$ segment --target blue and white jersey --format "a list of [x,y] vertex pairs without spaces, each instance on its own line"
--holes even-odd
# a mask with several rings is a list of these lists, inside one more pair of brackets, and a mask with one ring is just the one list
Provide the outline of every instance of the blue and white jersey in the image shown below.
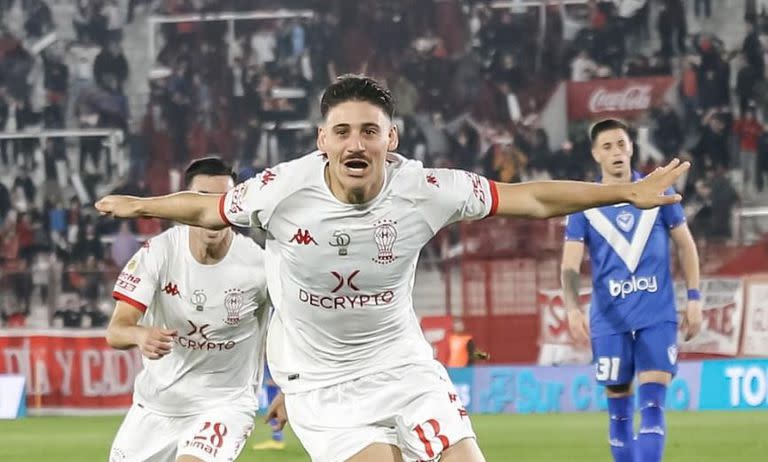
[[[591,335],[595,337],[631,331],[666,321],[676,322],[675,296],[670,264],[669,231],[685,222],[684,212],[680,205],[676,204],[644,210],[626,203],[591,209],[570,215],[567,220],[565,240],[584,242],[589,251],[591,261],[593,289],[590,316]],[[633,171],[633,181],[639,180],[643,176]],[[675,194],[671,187],[665,194]]]

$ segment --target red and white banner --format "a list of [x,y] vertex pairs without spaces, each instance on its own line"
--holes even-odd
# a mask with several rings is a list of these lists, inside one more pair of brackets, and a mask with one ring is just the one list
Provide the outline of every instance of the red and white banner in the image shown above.
[[105,331],[29,330],[0,332],[0,374],[19,374],[26,377],[28,410],[33,413],[37,408],[44,411],[113,410],[129,408],[131,402],[134,379],[142,367],[140,353],[136,350],[115,350],[108,346],[104,337]]
[[451,316],[426,316],[421,318],[421,327],[427,341],[432,345],[435,358],[443,364],[446,364],[450,355],[449,336],[453,329],[453,321]]
[[[744,310],[743,295],[743,280],[734,278],[716,278],[701,280],[702,308],[703,321],[701,331],[696,337],[684,343],[681,332],[679,339],[679,352],[734,356],[738,354],[742,328],[742,318]],[[677,289],[678,301],[677,305],[680,316],[686,306],[686,288],[682,285],[678,285]]]
[[649,77],[618,79],[598,79],[585,82],[568,82],[567,97],[568,116],[570,120],[594,119],[611,116],[629,118],[641,115],[662,102],[675,82],[673,77],[665,76],[661,77]]
[[[681,333],[679,348],[681,352],[733,356],[738,354],[742,328],[742,316],[744,312],[743,293],[744,284],[741,279],[729,278],[718,278],[701,280],[703,325],[700,334],[688,342],[683,342]],[[590,349],[575,345],[569,334],[567,318],[561,290],[539,291],[538,304],[541,316],[539,341],[540,345],[539,364],[562,364],[583,363]],[[758,300],[763,301],[762,322],[755,325],[767,330],[761,331],[761,336],[752,336],[762,342],[755,345],[756,351],[766,352],[768,344],[768,305],[764,301],[768,299],[768,281],[766,279],[764,291]],[[678,285],[677,290],[678,300],[677,305],[680,316],[686,306],[686,290],[684,285]],[[580,303],[587,314],[590,302],[591,292],[585,291],[580,296]]]
[[768,356],[768,277],[747,278],[745,290],[746,296],[744,315],[742,349],[741,354],[749,356]]
[[[538,361],[540,365],[577,364],[588,364],[591,359],[591,351],[588,345],[576,345],[569,334],[567,314],[564,304],[562,289],[539,291],[537,303],[541,316],[539,341],[540,345]],[[580,292],[580,305],[588,318],[591,295],[591,288]]]

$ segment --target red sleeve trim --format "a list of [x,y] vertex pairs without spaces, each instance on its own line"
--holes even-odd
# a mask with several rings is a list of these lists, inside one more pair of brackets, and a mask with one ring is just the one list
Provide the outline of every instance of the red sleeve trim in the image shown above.
[[143,313],[146,312],[147,306],[140,302],[135,300],[128,296],[116,291],[113,291],[112,296],[114,299],[125,302],[134,307]]
[[225,205],[226,193],[221,196],[219,203],[219,212],[220,216],[225,224],[228,226],[232,226],[232,224],[228,218],[227,217],[225,211]]
[[488,216],[496,215],[499,203],[499,198],[497,186],[495,181],[488,180],[489,185],[491,194],[491,207]]

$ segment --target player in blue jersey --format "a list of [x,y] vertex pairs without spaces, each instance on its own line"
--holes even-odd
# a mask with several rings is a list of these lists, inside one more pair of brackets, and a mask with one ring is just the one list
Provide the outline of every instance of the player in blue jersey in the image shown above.
[[[274,382],[267,366],[265,367],[264,382],[266,386],[267,394],[267,399],[269,403],[269,409],[267,413],[266,422],[272,427],[272,434],[270,439],[251,445],[253,450],[283,450],[286,446],[283,433],[283,428],[287,420],[284,409],[284,405],[280,404],[284,398],[281,393],[278,385]],[[279,414],[278,409],[283,413],[283,415]]]
[[[585,344],[591,341],[597,381],[607,387],[610,445],[615,462],[641,462],[662,460],[665,437],[664,402],[667,387],[677,369],[677,338],[678,324],[670,262],[669,237],[675,242],[688,290],[688,302],[681,321],[681,328],[687,341],[699,332],[702,320],[699,287],[699,258],[681,206],[674,204],[643,210],[626,203],[586,210],[570,215],[567,222],[562,267],[562,280],[570,332],[577,342]],[[597,122],[591,129],[592,154],[602,170],[602,184],[630,183],[640,179],[641,175],[631,170],[630,161],[633,151],[627,125],[615,118]],[[589,249],[593,284],[589,324],[578,303],[581,264],[585,246]],[[637,373],[641,425],[637,437],[633,438],[634,399],[633,381]]]

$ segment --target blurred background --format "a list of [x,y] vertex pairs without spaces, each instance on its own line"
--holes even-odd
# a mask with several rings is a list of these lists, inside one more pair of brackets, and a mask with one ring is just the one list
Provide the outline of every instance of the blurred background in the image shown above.
[[[685,383],[691,397],[682,409],[705,408],[706,392],[699,388],[710,358],[768,357],[768,255],[768,191],[768,81],[765,63],[768,46],[768,0],[529,0],[507,1],[439,0],[0,0],[0,373],[19,373],[26,378],[27,405],[40,412],[68,409],[121,409],[129,404],[132,379],[141,366],[137,352],[109,351],[101,336],[114,304],[110,295],[117,273],[144,241],[172,224],[154,220],[119,222],[97,216],[91,203],[107,193],[154,195],[178,191],[184,166],[194,158],[217,154],[233,164],[243,180],[267,167],[314,150],[320,91],[340,73],[361,72],[384,80],[396,97],[401,152],[430,166],[464,168],[505,183],[544,179],[595,179],[596,169],[589,150],[587,126],[601,117],[618,116],[633,122],[636,169],[645,173],[677,156],[694,164],[677,186],[702,259],[705,325],[698,339],[680,346],[680,356],[700,368]],[[413,301],[438,358],[450,366],[491,365],[483,370],[457,369],[453,377],[475,412],[521,412],[519,396],[509,390],[517,370],[508,366],[588,364],[589,352],[570,344],[559,288],[559,263],[564,222],[492,219],[448,227],[423,251]],[[768,367],[765,362],[738,363],[743,370],[737,384],[751,399],[730,407],[768,407]],[[581,410],[576,400],[555,410]],[[473,351],[488,352],[488,360],[474,360]],[[557,378],[567,387],[580,376]],[[583,287],[590,287],[587,262]],[[537,397],[532,411],[546,405]],[[600,407],[598,399],[582,409]]]

